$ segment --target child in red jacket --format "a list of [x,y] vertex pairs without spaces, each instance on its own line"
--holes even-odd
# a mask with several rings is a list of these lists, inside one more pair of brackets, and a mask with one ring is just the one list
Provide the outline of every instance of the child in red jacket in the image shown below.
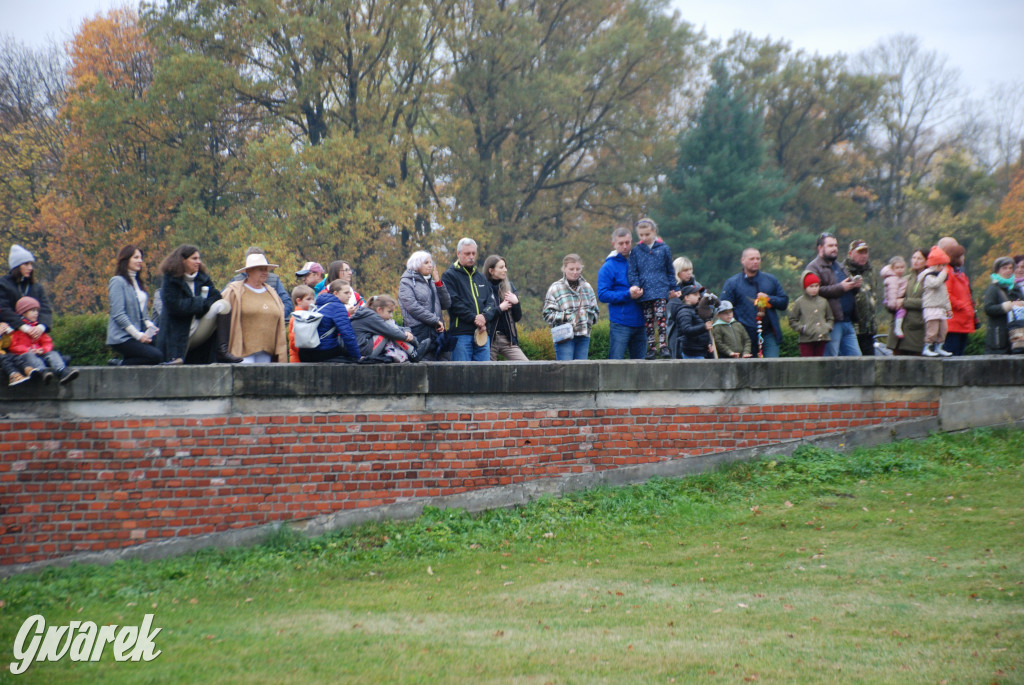
[[[54,372],[58,375],[60,384],[66,384],[78,377],[79,373],[76,369],[67,367],[61,354],[53,349],[52,339],[38,323],[40,304],[34,297],[21,297],[15,305],[15,312],[22,317],[23,326],[12,333],[10,352],[21,355],[22,363],[40,373],[44,383],[48,384],[52,381]],[[27,327],[31,332],[23,331]]]

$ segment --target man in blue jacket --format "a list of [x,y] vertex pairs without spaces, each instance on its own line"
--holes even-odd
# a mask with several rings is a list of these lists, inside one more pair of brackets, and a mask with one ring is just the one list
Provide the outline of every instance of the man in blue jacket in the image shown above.
[[762,319],[763,357],[778,357],[782,335],[777,312],[783,311],[788,307],[789,299],[778,280],[770,274],[760,271],[761,255],[758,249],[750,247],[744,250],[741,256],[742,272],[730,277],[723,286],[721,299],[733,302],[735,317],[746,329],[751,339],[752,347],[756,350],[758,345],[757,328],[757,309],[754,303],[759,296],[767,296],[770,305]]
[[610,342],[609,359],[626,359],[627,350],[631,359],[643,359],[645,355],[646,339],[642,310],[637,302],[638,296],[631,293],[628,278],[628,259],[632,246],[632,231],[625,227],[617,227],[612,234],[613,251],[608,256],[599,271],[598,278],[598,300],[608,304],[610,327]]

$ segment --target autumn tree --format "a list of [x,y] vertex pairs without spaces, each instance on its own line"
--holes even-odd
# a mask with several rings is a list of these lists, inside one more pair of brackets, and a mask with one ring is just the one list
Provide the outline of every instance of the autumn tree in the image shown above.
[[487,250],[514,256],[524,288],[541,294],[556,273],[561,254],[552,254],[572,235],[578,243],[598,243],[603,257],[608,230],[617,218],[635,216],[644,205],[643,190],[654,187],[655,173],[672,159],[670,116],[673,96],[695,71],[699,37],[660,1],[567,0],[555,3],[477,3],[459,0],[445,40],[453,58],[446,86],[447,117],[436,122],[437,149],[445,151],[429,170],[431,178],[446,181],[436,194],[438,204],[453,199],[459,220],[484,239]]
[[40,223],[50,238],[49,259],[55,270],[55,299],[63,305],[89,311],[103,306],[107,272],[120,245],[131,242],[142,244],[152,259],[165,250],[164,230],[174,204],[175,190],[162,173],[159,142],[166,132],[165,123],[147,108],[147,92],[152,80],[155,55],[132,11],[115,10],[84,22],[69,45],[71,85],[62,114],[69,126],[60,178],[41,203]]
[[783,247],[773,227],[790,190],[778,169],[766,159],[760,115],[734,87],[723,60],[719,59],[712,66],[713,86],[708,90],[692,128],[680,134],[678,162],[668,179],[670,185],[662,191],[654,216],[659,223],[662,235],[676,254],[684,253],[699,266],[699,278],[709,285],[721,284],[736,270],[739,256],[744,248],[754,246],[766,252]]
[[45,234],[38,231],[39,205],[57,176],[63,159],[66,125],[59,115],[66,94],[67,82],[67,55],[54,44],[37,50],[20,44],[7,36],[0,39],[0,245],[19,243],[37,254],[42,265],[47,263]]
[[795,189],[783,207],[786,229],[812,234],[827,230],[856,228],[865,222],[865,207],[872,198],[870,188],[863,182],[870,168],[864,152],[867,131],[881,92],[882,80],[873,75],[855,73],[844,55],[820,56],[793,50],[787,42],[753,38],[746,34],[736,34],[720,55],[729,63],[736,87],[764,117],[763,132],[767,153]]
[[877,198],[876,220],[886,227],[892,227],[898,236],[911,219],[913,206],[909,201],[907,191],[920,185],[930,169],[933,157],[949,143],[947,127],[958,115],[957,105],[961,96],[958,71],[948,66],[946,57],[923,49],[918,38],[906,35],[897,35],[880,43],[862,56],[861,63],[866,72],[886,79],[882,89],[875,145],[876,169],[873,181]]
[[986,232],[992,243],[979,269],[984,276],[983,280],[987,285],[987,277],[996,258],[1003,256],[1024,254],[1024,171],[1018,171],[1010,190],[1002,201],[995,221],[986,227]]

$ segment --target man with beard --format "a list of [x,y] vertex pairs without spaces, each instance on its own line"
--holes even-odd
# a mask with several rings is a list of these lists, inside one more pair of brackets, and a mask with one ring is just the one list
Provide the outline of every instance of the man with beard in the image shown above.
[[855,290],[855,302],[856,318],[854,328],[861,354],[865,356],[874,355],[874,336],[877,331],[877,326],[875,318],[876,306],[875,294],[876,290],[876,280],[869,261],[869,246],[864,240],[855,240],[850,243],[848,254],[843,263],[844,270],[854,279],[861,278],[860,287]]
[[817,257],[806,266],[806,270],[818,276],[821,284],[819,294],[827,300],[832,309],[835,321],[831,338],[826,347],[825,356],[861,356],[861,352],[853,325],[857,317],[856,300],[856,292],[863,280],[849,276],[841,264],[836,262],[838,255],[838,243],[834,234],[822,232],[817,241]]

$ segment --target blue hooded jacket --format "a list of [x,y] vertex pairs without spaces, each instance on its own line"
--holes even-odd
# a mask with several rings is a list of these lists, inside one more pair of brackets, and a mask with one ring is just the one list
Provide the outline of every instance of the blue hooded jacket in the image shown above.
[[319,349],[324,350],[336,349],[343,342],[346,353],[355,360],[361,357],[359,345],[344,304],[331,292],[322,292],[316,299],[315,303],[319,312],[324,315],[318,326],[318,333],[322,336],[328,332],[333,326],[337,331],[337,335],[322,338]]
[[608,304],[609,319],[611,323],[632,327],[642,327],[644,323],[642,311],[636,299],[632,298],[629,293],[630,286],[628,276],[628,259],[615,251],[608,256],[599,270],[597,294],[599,301]]
[[659,237],[651,248],[641,242],[632,248],[628,259],[629,267],[628,275],[630,285],[637,285],[645,291],[638,301],[643,302],[659,299],[668,299],[669,292],[674,289],[676,281],[670,248]]

